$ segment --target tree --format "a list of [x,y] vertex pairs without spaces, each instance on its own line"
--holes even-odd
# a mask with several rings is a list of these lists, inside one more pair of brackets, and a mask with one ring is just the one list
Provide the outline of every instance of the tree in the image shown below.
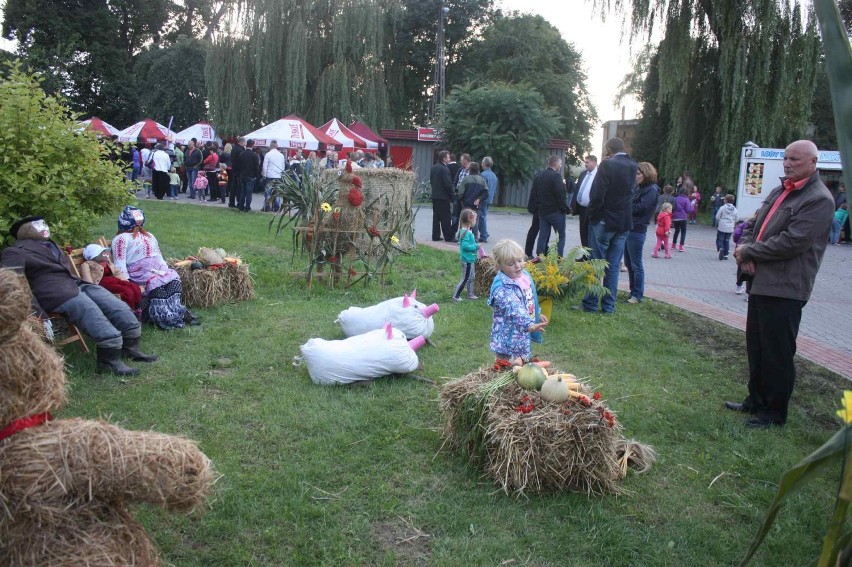
[[120,166],[106,159],[109,149],[99,143],[92,134],[79,131],[64,101],[60,98],[44,94],[36,75],[22,71],[19,63],[10,64],[8,75],[0,84],[0,142],[7,156],[0,164],[0,234],[5,235],[15,221],[28,215],[41,214],[50,223],[57,242],[83,243],[89,238],[92,225],[106,213],[116,211],[134,199]]
[[778,146],[805,135],[810,110],[819,57],[819,43],[813,18],[802,14],[801,6],[796,1],[772,0],[744,3],[737,0],[682,0],[678,2],[663,0],[599,0],[597,4],[613,11],[628,12],[633,37],[649,33],[656,22],[662,22],[665,30],[658,54],[659,86],[656,103],[658,109],[668,108],[670,128],[660,160],[663,175],[672,179],[684,169],[691,170],[701,184],[719,181],[728,186],[734,186],[741,146],[750,139],[762,146]]
[[470,82],[454,88],[445,105],[443,129],[445,141],[452,147],[465,148],[475,161],[487,155],[493,157],[495,164],[494,170],[502,184],[529,179],[534,171],[541,168],[540,149],[563,128],[557,113],[546,105],[543,96],[530,86],[509,84],[502,82],[491,82],[480,85]]
[[484,77],[490,80],[532,85],[543,97],[544,102],[555,110],[562,125],[556,135],[569,141],[568,159],[578,162],[589,149],[587,139],[597,118],[585,86],[586,76],[582,68],[580,54],[562,38],[558,30],[540,16],[526,15],[501,17],[483,31],[481,40],[474,43],[463,56],[465,70],[461,75],[467,78]]
[[633,157],[638,161],[644,161],[654,164],[662,173],[664,166],[664,151],[670,128],[670,121],[671,109],[667,103],[658,104],[659,82],[658,55],[654,54],[649,61],[644,79],[643,89],[639,99],[642,103],[641,115],[633,145]]
[[196,39],[182,37],[172,45],[165,47],[152,47],[139,55],[134,68],[134,73],[142,86],[139,96],[142,115],[156,117],[165,124],[164,119],[169,116],[174,116],[174,125],[188,126],[205,119],[207,115],[205,75],[206,49],[204,42]]

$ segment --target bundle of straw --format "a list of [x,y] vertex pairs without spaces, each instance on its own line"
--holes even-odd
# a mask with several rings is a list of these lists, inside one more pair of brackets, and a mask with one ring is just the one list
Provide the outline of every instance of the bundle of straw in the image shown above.
[[[575,398],[561,404],[544,401],[537,391],[522,390],[514,381],[510,372],[499,373],[485,368],[445,385],[440,395],[440,407],[445,417],[443,435],[449,447],[460,450],[507,494],[544,493],[563,491],[583,492],[589,495],[618,494],[624,491],[618,483],[626,474],[626,466],[648,470],[655,456],[653,450],[635,442],[625,446],[618,422],[611,426],[603,416],[608,410],[602,402],[589,400],[588,407]],[[525,414],[517,410],[524,404],[532,404],[534,409]],[[584,385],[580,390],[591,398],[591,391]]]
[[254,297],[253,283],[247,264],[236,265],[229,263],[222,264],[219,269],[200,269],[192,270],[190,266],[175,265],[175,261],[171,263],[181,279],[184,304],[190,307],[208,308],[223,303],[245,301]]
[[474,289],[474,293],[481,297],[489,297],[491,286],[499,270],[496,262],[493,257],[487,256],[483,256],[477,260],[475,266]]

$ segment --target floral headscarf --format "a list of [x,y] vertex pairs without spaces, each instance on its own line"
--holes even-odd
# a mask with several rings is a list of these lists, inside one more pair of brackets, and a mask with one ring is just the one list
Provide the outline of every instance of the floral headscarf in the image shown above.
[[138,226],[140,227],[144,225],[145,218],[142,210],[133,206],[127,205],[120,214],[118,220],[118,232],[125,232],[130,231]]

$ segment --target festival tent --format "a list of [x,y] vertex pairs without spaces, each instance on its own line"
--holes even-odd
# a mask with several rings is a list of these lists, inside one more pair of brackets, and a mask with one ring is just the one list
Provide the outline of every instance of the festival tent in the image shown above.
[[254,140],[255,146],[268,146],[273,140],[277,141],[279,148],[283,149],[287,148],[313,150],[337,150],[341,148],[341,144],[302,119],[294,115],[289,115],[243,136],[245,138]]
[[78,125],[81,131],[87,129],[96,133],[99,137],[103,136],[110,137],[119,133],[119,130],[106,122],[96,117],[92,117],[92,118],[79,122]]
[[368,142],[368,148],[374,148],[383,149],[388,147],[388,141],[374,132],[364,123],[357,121],[353,121],[349,126],[350,130]]
[[187,144],[192,138],[196,138],[199,143],[203,143],[209,141],[219,141],[214,128],[208,123],[202,121],[175,134],[173,141],[177,144]]
[[119,141],[124,142],[135,142],[140,138],[145,142],[151,143],[173,139],[175,133],[164,126],[151,119],[147,118],[118,132]]
[[319,128],[319,130],[333,138],[338,142],[342,144],[344,152],[351,151],[357,148],[365,148],[376,147],[375,142],[371,145],[359,135],[353,132],[334,117],[331,120]]

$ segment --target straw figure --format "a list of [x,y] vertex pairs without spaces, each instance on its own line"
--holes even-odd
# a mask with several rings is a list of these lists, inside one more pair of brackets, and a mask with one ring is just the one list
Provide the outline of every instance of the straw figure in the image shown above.
[[50,412],[56,412],[66,400],[64,364],[60,356],[25,325],[30,307],[30,296],[19,277],[9,270],[0,270],[0,565],[97,566],[158,566],[162,564],[156,549],[142,527],[133,518],[126,506],[132,502],[148,502],[172,511],[188,512],[201,506],[214,481],[214,473],[207,457],[190,440],[152,432],[131,432],[101,421],[70,419],[54,420]]

